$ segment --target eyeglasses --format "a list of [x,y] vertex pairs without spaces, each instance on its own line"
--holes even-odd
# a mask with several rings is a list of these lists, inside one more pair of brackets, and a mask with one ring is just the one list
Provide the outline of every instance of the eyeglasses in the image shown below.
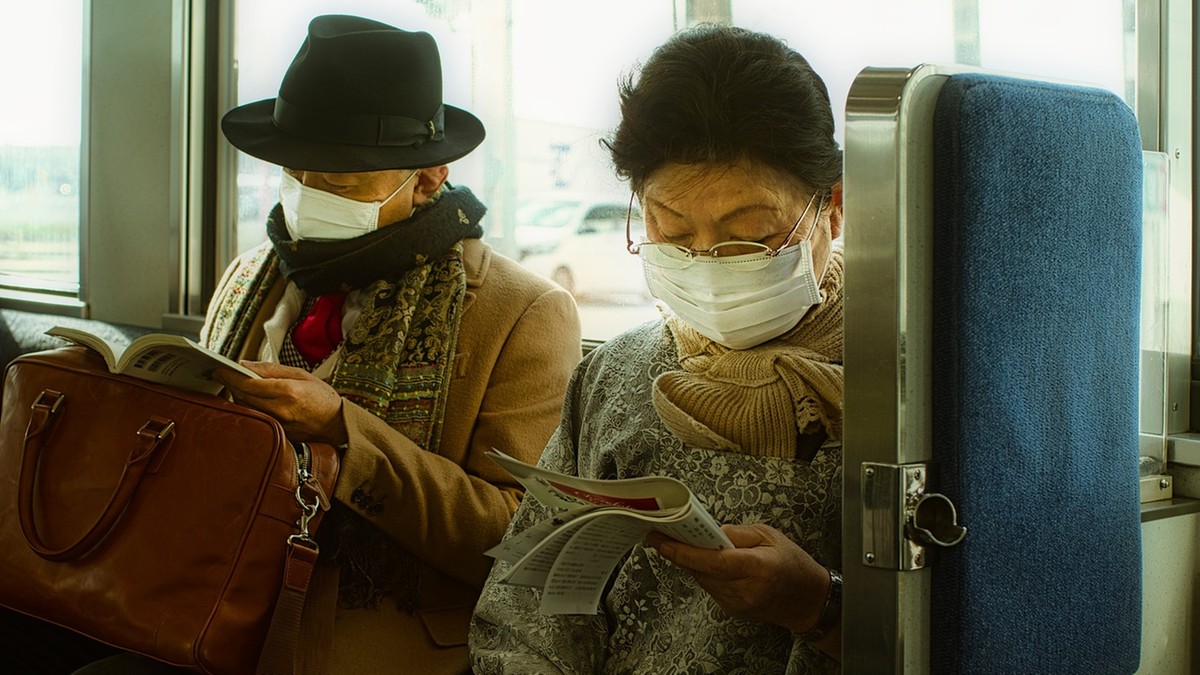
[[[727,241],[719,243],[706,250],[696,250],[676,244],[646,241],[634,244],[631,238],[630,225],[634,195],[631,193],[629,208],[626,220],[627,251],[633,255],[641,255],[646,262],[657,267],[673,269],[682,269],[688,267],[700,256],[709,257],[748,271],[763,268],[784,249],[789,245],[800,225],[816,200],[817,192],[811,197],[804,210],[793,225],[784,241],[774,249],[762,243],[746,241]],[[819,215],[824,203],[824,194],[816,210]],[[809,236],[818,228],[814,225]]]

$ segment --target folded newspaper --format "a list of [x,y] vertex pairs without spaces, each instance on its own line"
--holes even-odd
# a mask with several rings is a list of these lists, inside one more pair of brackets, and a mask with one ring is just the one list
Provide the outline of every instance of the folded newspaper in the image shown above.
[[730,548],[734,547],[696,496],[679,480],[657,476],[607,480],[583,479],[531,466],[494,449],[487,454],[525,486],[528,496],[559,512],[552,517],[506,539],[485,553],[512,565],[500,582],[543,588],[540,611],[545,614],[596,614],[601,594],[613,570],[627,552],[655,530],[680,541],[704,548]]

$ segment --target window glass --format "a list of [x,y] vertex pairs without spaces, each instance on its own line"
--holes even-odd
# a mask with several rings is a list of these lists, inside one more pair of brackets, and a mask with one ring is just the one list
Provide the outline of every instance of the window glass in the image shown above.
[[[568,288],[578,300],[586,338],[605,339],[657,313],[645,287],[639,260],[626,252],[624,225],[630,194],[616,177],[600,142],[618,122],[617,82],[686,21],[699,19],[733,23],[778,35],[807,57],[828,84],[841,141],[846,96],[855,77],[866,65],[911,67],[924,62],[945,63],[974,59],[987,68],[1093,82],[1126,96],[1123,0],[980,0],[976,2],[847,0],[832,3],[809,0],[730,0],[729,4],[616,0],[600,3],[525,0],[467,3],[453,0],[329,0],[316,5],[285,0],[238,2],[236,49],[239,103],[272,97],[305,32],[308,21],[318,13],[351,13],[434,34],[442,54],[446,101],[474,112],[487,125],[488,137],[479,149],[451,166],[451,182],[468,185],[489,207],[484,236],[497,250]],[[277,197],[279,169],[239,156],[237,243],[241,250],[263,240],[263,221]]]
[[0,106],[0,286],[78,291],[79,276],[79,219],[82,64],[82,4],[80,0],[41,0],[37,2],[12,2],[0,4],[0,62],[7,65],[0,70],[0,92],[5,92],[4,104]]
[[[1040,75],[1093,84],[1122,95],[1132,105],[1132,88],[1126,88],[1124,2],[1117,0],[982,0],[979,4],[979,44],[982,66],[1019,73]],[[1134,73],[1130,71],[1127,78],[1132,82]]]

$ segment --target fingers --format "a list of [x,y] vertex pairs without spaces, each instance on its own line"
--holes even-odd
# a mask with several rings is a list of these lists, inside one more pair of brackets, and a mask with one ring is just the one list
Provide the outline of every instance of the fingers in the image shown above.
[[746,575],[746,566],[752,561],[745,551],[737,549],[714,550],[692,546],[664,537],[662,541],[655,547],[662,556],[674,564],[686,569],[697,575],[726,579],[738,578]]
[[654,532],[647,536],[647,545],[655,548],[664,558],[696,575],[702,575],[712,580],[729,580],[755,576],[760,571],[764,554],[770,555],[777,554],[781,548],[795,547],[778,530],[765,524],[758,523],[750,525],[723,525],[722,529],[736,549],[717,550],[695,547],[671,539],[660,533]]
[[278,420],[290,438],[301,441],[320,441],[339,445],[347,441],[340,394],[327,383],[306,370],[273,363],[242,360],[240,363],[261,377],[251,378],[223,368],[214,373],[214,377],[223,384],[235,403],[262,412]]
[[232,395],[234,401],[239,404],[261,409],[262,405],[279,399],[286,398],[285,387],[281,386],[279,380],[254,380],[247,377],[237,381],[224,382],[225,386]]
[[248,361],[239,362],[259,375],[260,379],[244,377],[230,377],[226,374],[234,371],[221,371],[219,378],[241,403],[249,399],[256,401],[269,401],[279,399],[294,398],[302,394],[308,385],[324,385],[323,381],[305,370],[275,363]]
[[722,530],[737,549],[720,551],[690,546],[674,540],[658,532],[651,532],[646,539],[647,545],[657,549],[661,555],[677,565],[699,573],[722,577],[739,576],[744,573],[744,566],[752,561],[752,557],[739,550],[775,544],[775,535],[782,536],[777,530],[764,524],[742,525],[727,525],[722,525]]
[[314,383],[293,379],[272,378],[259,379],[243,378],[230,382],[225,382],[225,386],[235,403],[263,412],[277,419],[287,428],[289,424],[302,421],[309,417],[322,417],[315,408],[333,407],[332,399],[337,397],[340,404],[340,399],[330,387],[328,392],[323,390],[329,386],[318,380]]
[[246,367],[264,378],[289,379],[312,379],[316,377],[302,368],[293,367],[271,362],[241,360],[240,364]]
[[646,546],[657,549],[662,544],[669,541],[674,541],[657,531],[651,531],[646,537],[645,544]]
[[749,525],[723,525],[722,530],[734,545],[738,548],[749,548],[758,546],[775,544],[772,534],[777,532],[774,528],[760,523]]
[[226,368],[219,367],[213,371],[213,379],[227,387],[235,385],[242,381],[250,378],[243,373]]
[[828,571],[802,548],[778,530],[764,524],[748,525],[724,525],[722,530],[738,548],[713,550],[689,546],[656,532],[647,537],[647,545],[654,546],[663,557],[683,569],[730,615],[787,626],[812,626],[828,593]]

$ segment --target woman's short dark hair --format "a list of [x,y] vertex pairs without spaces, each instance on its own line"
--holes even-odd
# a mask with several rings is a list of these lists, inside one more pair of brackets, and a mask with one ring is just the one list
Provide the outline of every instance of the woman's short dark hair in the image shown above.
[[636,75],[629,74],[620,85],[621,121],[611,139],[606,142],[618,175],[630,181],[633,189],[640,193],[649,174],[665,164],[732,163],[746,158],[797,178],[813,190],[826,191],[841,178],[842,154],[834,137],[834,122],[827,88],[805,58],[775,37],[735,27],[707,24],[677,33],[657,49]]

